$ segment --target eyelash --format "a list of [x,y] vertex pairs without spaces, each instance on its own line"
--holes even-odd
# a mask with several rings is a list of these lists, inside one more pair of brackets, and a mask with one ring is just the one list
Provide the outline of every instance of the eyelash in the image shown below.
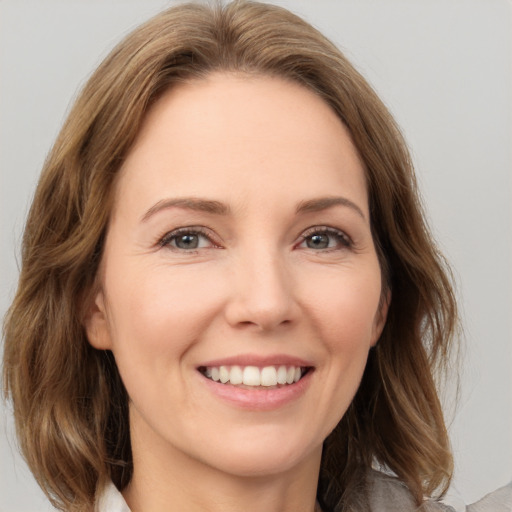
[[[178,252],[196,253],[201,248],[185,249],[170,245],[181,236],[188,235],[206,238],[211,245],[215,248],[220,248],[219,244],[215,243],[211,235],[210,231],[200,227],[182,227],[167,233],[160,238],[157,245],[160,247],[167,247]],[[316,249],[309,248],[316,252],[329,252],[338,250],[351,248],[353,244],[351,239],[342,231],[337,229],[326,226],[315,226],[307,230],[300,236],[301,240],[298,247],[315,235],[326,235],[330,237],[334,237],[338,242],[335,247]]]
[[217,248],[220,246],[214,242],[211,235],[209,231],[203,228],[199,227],[182,227],[167,233],[157,242],[160,247],[169,247],[173,250],[180,252],[182,251],[192,253],[197,252],[198,249],[184,249],[177,247],[171,246],[171,243],[179,238],[180,236],[189,235],[206,238],[210,244]]
[[316,226],[305,231],[301,236],[301,244],[305,242],[309,239],[315,235],[326,235],[337,239],[337,246],[333,247],[325,248],[321,249],[318,251],[329,252],[338,250],[343,249],[350,249],[353,245],[352,241],[343,231],[333,228],[326,226]]

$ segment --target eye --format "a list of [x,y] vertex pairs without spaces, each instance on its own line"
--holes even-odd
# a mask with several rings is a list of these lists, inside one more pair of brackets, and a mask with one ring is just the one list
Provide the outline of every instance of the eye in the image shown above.
[[315,250],[332,250],[348,248],[352,245],[350,238],[346,234],[339,230],[333,228],[323,227],[314,227],[305,232],[302,236],[302,241],[298,247],[304,247]]
[[163,247],[168,247],[175,250],[186,251],[191,251],[205,248],[214,247],[216,246],[205,232],[199,228],[181,228],[168,233],[159,241],[159,245]]

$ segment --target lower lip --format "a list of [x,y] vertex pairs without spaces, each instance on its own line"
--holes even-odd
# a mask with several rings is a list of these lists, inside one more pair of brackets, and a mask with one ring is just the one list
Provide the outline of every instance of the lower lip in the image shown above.
[[250,389],[237,387],[229,384],[223,384],[212,380],[200,374],[202,380],[212,393],[229,404],[239,408],[254,411],[269,411],[278,409],[300,398],[306,391],[309,386],[313,372],[313,370],[309,370],[298,382],[277,388],[267,389],[263,387],[256,389]]

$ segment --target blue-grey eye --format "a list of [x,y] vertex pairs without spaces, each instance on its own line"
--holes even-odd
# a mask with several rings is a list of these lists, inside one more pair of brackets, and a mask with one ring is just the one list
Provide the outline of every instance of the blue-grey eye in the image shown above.
[[313,228],[302,235],[303,240],[299,246],[315,250],[332,250],[348,248],[351,246],[351,241],[343,232],[332,228]]
[[330,235],[326,233],[320,233],[309,236],[306,240],[306,244],[308,248],[313,249],[324,249],[329,247],[330,239]]
[[192,251],[206,248],[214,246],[213,242],[208,235],[203,233],[199,230],[191,229],[179,229],[166,234],[160,241],[159,244],[162,247],[167,247],[171,249],[183,251]]
[[179,235],[174,238],[174,244],[177,248],[182,249],[197,249],[199,246],[199,235],[191,233]]

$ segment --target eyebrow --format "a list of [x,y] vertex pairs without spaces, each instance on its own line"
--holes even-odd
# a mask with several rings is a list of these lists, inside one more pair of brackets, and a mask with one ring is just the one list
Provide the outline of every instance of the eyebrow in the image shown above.
[[366,218],[361,208],[352,201],[344,197],[332,196],[334,197],[325,197],[302,201],[297,205],[296,214],[322,211],[338,205],[347,207],[351,209],[364,219]]
[[142,216],[141,221],[144,222],[148,220],[153,215],[162,210],[174,207],[191,210],[204,212],[219,215],[226,215],[230,213],[230,208],[226,205],[218,201],[190,197],[188,198],[181,198],[165,199],[158,202],[154,205]]
[[[141,218],[141,222],[145,222],[152,216],[160,211],[174,207],[218,215],[228,215],[231,211],[228,205],[218,201],[191,197],[186,198],[173,198],[161,200],[151,207]],[[344,206],[351,209],[365,220],[365,215],[359,206],[347,198],[335,196],[333,197],[323,197],[302,201],[297,205],[296,214],[315,212],[322,211],[337,206]]]

